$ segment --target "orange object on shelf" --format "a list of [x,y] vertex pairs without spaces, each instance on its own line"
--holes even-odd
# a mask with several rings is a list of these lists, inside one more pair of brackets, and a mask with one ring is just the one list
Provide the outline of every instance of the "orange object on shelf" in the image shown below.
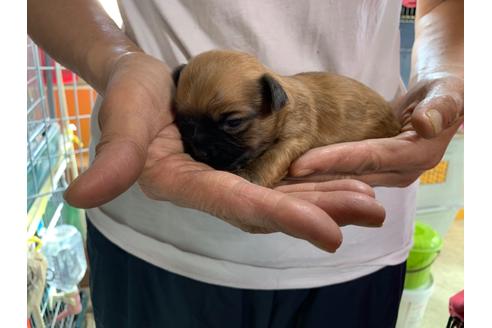
[[448,168],[448,161],[443,160],[437,165],[434,168],[427,171],[423,173],[420,177],[420,183],[423,184],[434,184],[443,183],[447,180],[446,179]]
[[[80,127],[80,131],[74,131],[75,136],[79,137],[83,147],[88,147],[90,140],[90,121],[89,116],[92,110],[91,105],[91,100],[95,101],[97,94],[93,89],[85,85],[78,85],[76,89],[77,90],[76,97],[78,105],[78,113],[77,111],[74,93],[74,89],[72,85],[66,85],[65,90],[68,109],[68,115],[74,119],[70,119],[70,123]],[[60,119],[60,113],[57,94],[58,91],[55,85],[53,92],[54,92],[54,96],[56,113],[56,117]],[[75,144],[75,150],[80,149],[79,145]]]
[[455,219],[462,220],[464,219],[464,208],[461,208],[457,213]]

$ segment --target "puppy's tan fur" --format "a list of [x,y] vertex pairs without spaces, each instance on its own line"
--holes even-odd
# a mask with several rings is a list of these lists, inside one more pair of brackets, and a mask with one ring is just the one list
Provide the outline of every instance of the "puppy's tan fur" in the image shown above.
[[242,140],[253,149],[257,149],[259,155],[236,173],[251,181],[264,186],[272,186],[277,183],[287,174],[290,164],[301,155],[311,148],[342,142],[394,136],[400,132],[400,125],[393,113],[391,106],[378,94],[361,83],[349,78],[333,74],[321,72],[303,73],[291,76],[281,76],[265,67],[254,57],[244,53],[232,51],[210,51],[199,55],[191,60],[181,74],[176,94],[176,107],[178,112],[185,115],[207,115],[218,120],[223,112],[234,111],[237,118],[251,115],[261,104],[263,100],[258,88],[258,82],[262,75],[267,73],[279,83],[287,95],[288,102],[282,109],[254,119],[241,136]]

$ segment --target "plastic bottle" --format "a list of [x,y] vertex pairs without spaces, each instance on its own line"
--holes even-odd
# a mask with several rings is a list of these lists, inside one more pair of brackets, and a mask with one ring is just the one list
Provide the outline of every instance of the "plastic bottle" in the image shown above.
[[43,245],[42,250],[48,261],[47,283],[51,286],[63,291],[69,291],[74,289],[84,276],[87,266],[84,251],[83,243],[81,234],[74,226],[68,225],[60,225],[55,227],[47,234],[43,240]]

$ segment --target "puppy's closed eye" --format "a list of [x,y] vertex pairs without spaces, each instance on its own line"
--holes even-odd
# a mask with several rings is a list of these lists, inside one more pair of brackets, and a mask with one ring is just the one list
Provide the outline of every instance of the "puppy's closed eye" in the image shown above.
[[240,125],[244,123],[245,119],[243,118],[231,118],[224,121],[223,126],[224,128],[228,128],[231,129],[239,127]]
[[226,132],[234,133],[239,132],[247,128],[253,120],[257,116],[256,112],[246,116],[237,116],[235,112],[223,114],[221,119],[219,123],[220,128]]

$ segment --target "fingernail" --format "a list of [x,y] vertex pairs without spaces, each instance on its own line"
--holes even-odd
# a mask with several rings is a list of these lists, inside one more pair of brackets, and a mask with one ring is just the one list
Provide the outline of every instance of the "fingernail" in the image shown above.
[[432,125],[434,132],[435,135],[439,134],[442,130],[442,115],[437,110],[431,109],[426,112],[426,116],[428,117],[430,122]]
[[314,173],[314,170],[310,169],[302,169],[302,170],[295,172],[295,176],[306,176],[311,174]]

